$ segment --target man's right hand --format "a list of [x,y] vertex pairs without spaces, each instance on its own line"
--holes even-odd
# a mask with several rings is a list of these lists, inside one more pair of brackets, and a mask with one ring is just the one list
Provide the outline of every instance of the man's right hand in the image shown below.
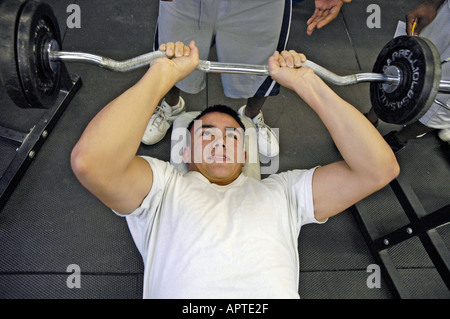
[[313,70],[306,67],[302,67],[302,63],[306,61],[305,55],[292,50],[289,51],[277,52],[269,59],[269,69],[271,77],[279,84],[295,92],[308,103],[311,101],[307,98],[312,94],[314,95],[317,89],[325,86],[318,76],[314,74]]
[[163,58],[155,59],[151,64],[152,68],[160,67],[164,68],[164,73],[168,76],[172,76],[173,78],[174,84],[185,78],[196,69],[199,63],[199,53],[194,41],[190,42],[189,46],[185,45],[181,42],[162,44],[158,50],[166,52],[168,58]]

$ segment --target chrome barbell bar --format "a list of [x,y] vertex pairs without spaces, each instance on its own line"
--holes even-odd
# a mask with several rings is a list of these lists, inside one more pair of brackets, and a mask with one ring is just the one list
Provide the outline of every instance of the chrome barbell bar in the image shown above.
[[[92,64],[111,71],[120,72],[127,72],[147,66],[155,59],[165,57],[166,53],[162,51],[156,51],[145,54],[123,61],[118,61],[105,57],[88,53],[59,51],[56,44],[53,41],[47,45],[46,53],[47,52],[50,66],[54,67],[54,62],[66,62],[85,63]],[[320,77],[324,80],[332,84],[339,86],[346,86],[366,82],[380,82],[388,84],[395,88],[401,82],[401,75],[394,75],[375,73],[360,73],[343,76],[338,75],[307,59],[303,66],[310,68]],[[269,76],[270,73],[267,65],[257,65],[233,63],[216,62],[200,60],[197,70],[208,73],[245,74],[261,76]],[[439,92],[450,93],[450,81],[440,81]]]
[[[117,61],[101,56],[87,53],[77,52],[70,52],[50,50],[49,57],[51,62],[73,62],[93,64],[108,70],[118,72],[128,72],[143,67],[147,66],[155,59],[166,56],[166,52],[158,51],[152,52],[133,58],[123,61]],[[397,85],[400,81],[400,77],[374,73],[363,73],[344,76],[340,76],[332,72],[309,60],[303,63],[303,65],[312,69],[319,76],[323,79],[333,84],[343,86],[356,84],[362,82],[383,82]],[[267,65],[257,65],[233,63],[216,62],[200,60],[197,70],[207,73],[247,74],[261,76],[268,76],[270,73]]]

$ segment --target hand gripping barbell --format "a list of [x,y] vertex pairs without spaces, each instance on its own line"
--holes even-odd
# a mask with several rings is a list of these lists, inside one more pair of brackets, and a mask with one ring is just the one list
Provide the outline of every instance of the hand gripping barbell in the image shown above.
[[[0,8],[0,27],[1,31],[0,46],[3,52],[0,58],[0,76],[8,94],[19,107],[40,108],[50,108],[58,93],[61,69],[65,62],[89,63],[116,72],[126,72],[149,65],[153,59],[165,56],[164,52],[156,51],[121,62],[88,53],[62,51],[60,33],[57,21],[50,6],[40,1],[4,0]],[[393,39],[381,50],[373,69],[373,73],[362,73],[344,76],[339,76],[309,60],[302,64],[312,69],[320,77],[331,84],[343,86],[371,81],[370,90],[371,101],[375,111],[381,120],[395,124],[405,124],[416,121],[427,111],[435,99],[437,92],[450,92],[450,81],[441,81],[441,62],[435,46],[425,38],[404,36]],[[247,74],[269,76],[268,66],[204,61],[200,61],[198,70],[209,73]]]

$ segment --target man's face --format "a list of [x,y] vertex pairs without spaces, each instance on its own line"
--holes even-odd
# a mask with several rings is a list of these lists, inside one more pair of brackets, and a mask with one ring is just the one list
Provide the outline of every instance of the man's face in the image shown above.
[[191,146],[185,149],[183,155],[185,162],[189,164],[189,171],[195,171],[199,172],[207,178],[211,183],[215,183],[219,185],[225,185],[230,183],[236,179],[241,173],[245,162],[244,137],[244,131],[236,121],[230,116],[226,114],[217,112],[213,112],[205,115],[195,122],[191,130]]

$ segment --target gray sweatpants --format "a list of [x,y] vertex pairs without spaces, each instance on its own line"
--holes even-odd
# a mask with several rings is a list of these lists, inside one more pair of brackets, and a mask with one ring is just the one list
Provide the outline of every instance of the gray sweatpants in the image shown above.
[[[420,35],[422,37],[428,38],[437,48],[442,61],[450,57],[450,4],[448,0],[442,5],[435,19],[427,26],[423,29]],[[428,111],[418,120],[423,124],[432,128],[441,129],[450,128],[450,110],[443,107],[434,102]],[[442,80],[450,80],[450,62],[442,63]],[[445,104],[450,105],[450,94],[446,94],[438,93],[436,99]]]
[[[156,50],[163,43],[180,41],[187,44],[194,39],[199,50],[201,60],[208,60],[211,48],[215,43],[219,62],[223,62],[266,65],[270,57],[276,50],[281,51],[285,49],[289,33],[291,18],[291,0],[181,0],[167,1],[161,0],[160,4],[158,22],[154,45]],[[225,96],[232,98],[239,98],[260,97],[279,94],[279,85],[269,77],[250,75],[237,75],[221,74]],[[187,93],[195,94],[204,89],[206,85],[204,72],[195,71],[176,85],[179,89]]]

